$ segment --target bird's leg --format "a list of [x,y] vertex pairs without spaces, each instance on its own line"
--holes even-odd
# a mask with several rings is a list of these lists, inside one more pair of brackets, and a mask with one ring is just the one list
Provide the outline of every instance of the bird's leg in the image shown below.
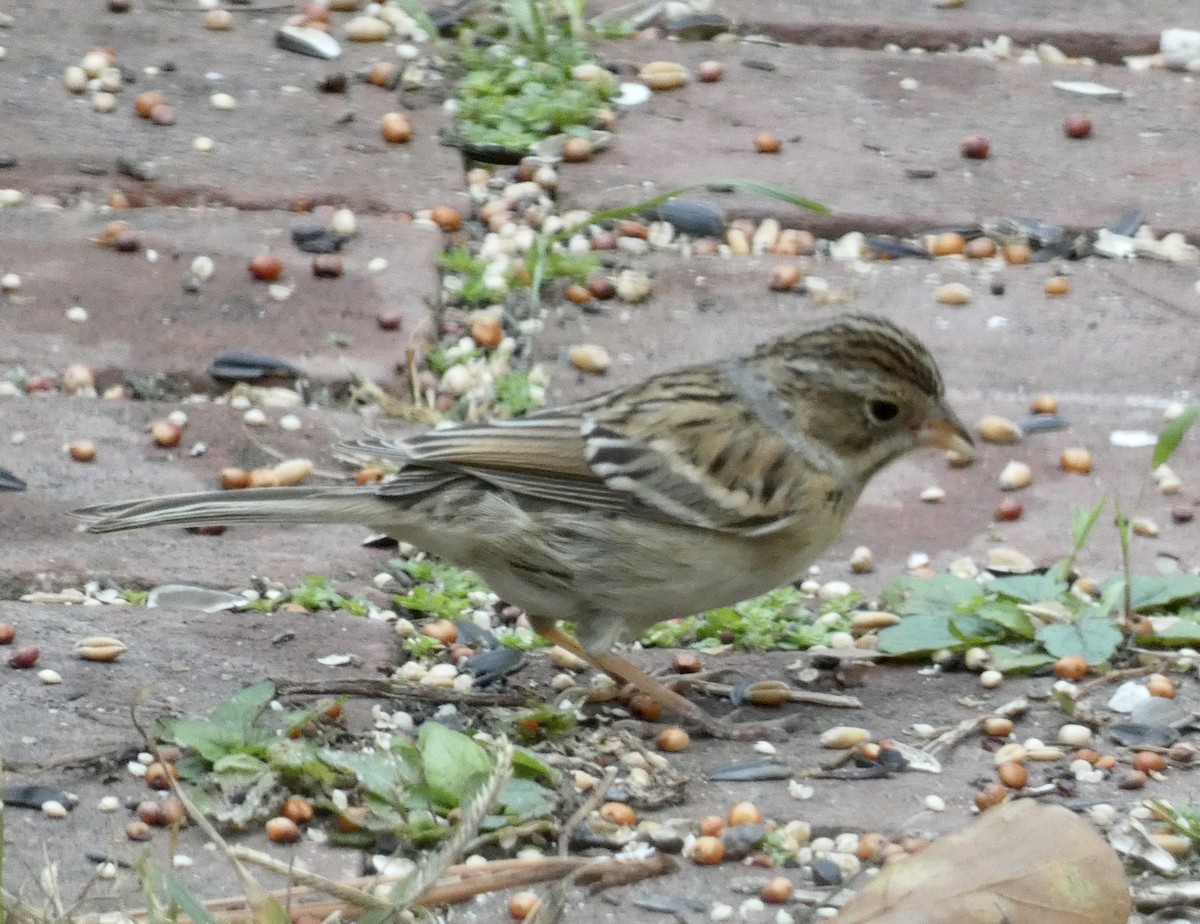
[[587,651],[569,634],[556,626],[534,626],[540,634],[549,641],[566,649],[622,683],[630,685],[659,702],[663,707],[677,713],[688,723],[714,738],[752,740],[770,737],[773,733],[794,731],[796,724],[802,720],[800,714],[765,722],[735,722],[712,716],[697,705],[627,660],[611,652],[593,654]]

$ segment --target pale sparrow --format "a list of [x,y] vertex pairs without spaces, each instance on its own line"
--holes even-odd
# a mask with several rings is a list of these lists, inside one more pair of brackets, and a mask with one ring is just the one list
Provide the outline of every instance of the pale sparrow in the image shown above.
[[[537,631],[719,734],[726,730],[691,702],[609,651],[620,636],[639,633],[657,622],[743,601],[794,580],[834,541],[869,478],[886,465],[919,445],[970,452],[970,437],[944,401],[942,375],[918,339],[882,317],[847,315],[819,322],[761,346],[748,356],[661,373],[635,385],[514,420],[436,429],[398,441],[365,441],[349,446],[355,453],[383,458],[401,467],[394,479],[368,486],[270,488],[171,496],[96,505],[77,511],[94,533],[160,525],[326,522],[361,523],[474,571],[503,599],[524,608]],[[572,621],[581,647],[554,624],[558,619]]]

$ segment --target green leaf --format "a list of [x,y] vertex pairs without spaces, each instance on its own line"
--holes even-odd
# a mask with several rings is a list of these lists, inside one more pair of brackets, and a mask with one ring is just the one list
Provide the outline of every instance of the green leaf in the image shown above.
[[236,693],[218,707],[209,720],[182,720],[169,724],[165,737],[174,743],[195,750],[212,764],[231,753],[262,747],[274,737],[271,731],[260,726],[258,720],[275,694],[275,687],[270,681],[264,681]]
[[191,892],[177,877],[173,871],[155,865],[148,870],[151,879],[157,890],[166,894],[172,903],[196,924],[219,924],[218,920],[196,895]]
[[973,613],[951,615],[948,625],[950,631],[956,638],[959,644],[954,647],[981,645],[1001,640],[1005,634],[1003,627],[995,623],[986,620]]
[[1186,604],[1200,596],[1200,575],[1179,573],[1163,575],[1132,575],[1130,579],[1131,601],[1134,609],[1138,611]]
[[883,629],[879,634],[879,650],[884,653],[903,656],[928,653],[945,648],[959,648],[962,644],[959,638],[950,628],[952,614],[947,612],[939,614],[910,615],[897,624]]
[[507,782],[498,799],[498,804],[508,813],[515,817],[513,821],[520,822],[549,815],[552,810],[546,791],[543,787],[531,780],[515,778]]
[[1152,465],[1156,468],[1169,460],[1186,434],[1200,414],[1200,404],[1191,404],[1177,417],[1168,423],[1160,434],[1155,447],[1152,459]]
[[401,805],[408,789],[419,781],[418,756],[402,751],[385,751],[377,749],[369,752],[354,752],[323,749],[319,755],[325,764],[333,769],[353,774],[370,794],[391,805]]
[[1124,640],[1123,634],[1112,622],[1104,618],[1083,618],[1072,624],[1060,623],[1045,626],[1038,629],[1036,637],[1050,655],[1056,659],[1071,655],[1082,655],[1091,666],[1107,662]]
[[1068,590],[1068,583],[1059,579],[1052,570],[1041,574],[1028,574],[999,577],[987,584],[987,590],[1024,603],[1034,603],[1053,599]]
[[1004,645],[993,645],[988,648],[990,666],[1006,674],[1024,673],[1054,663],[1055,659],[1041,652],[1031,652]]
[[974,581],[946,574],[923,578],[905,576],[891,585],[885,593],[885,605],[902,615],[950,613],[966,609],[983,599],[980,586]]
[[996,600],[982,603],[974,614],[980,618],[996,624],[1002,627],[1012,634],[1031,641],[1035,635],[1035,628],[1030,617],[1021,611],[1015,602]]
[[532,778],[541,778],[552,784],[557,781],[557,773],[549,766],[537,758],[534,754],[523,748],[517,747],[513,753],[513,766],[515,774],[519,777]]
[[451,807],[456,807],[473,792],[480,778],[488,776],[492,770],[492,762],[485,749],[465,734],[454,731],[435,721],[427,721],[421,727],[418,737],[418,747],[422,758],[424,779],[431,792],[438,801]]

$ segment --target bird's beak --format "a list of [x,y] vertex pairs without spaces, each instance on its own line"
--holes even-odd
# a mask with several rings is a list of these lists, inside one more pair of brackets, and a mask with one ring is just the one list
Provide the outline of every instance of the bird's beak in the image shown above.
[[916,432],[918,445],[940,449],[973,458],[975,454],[974,444],[968,431],[952,410],[944,405],[939,404],[918,428]]

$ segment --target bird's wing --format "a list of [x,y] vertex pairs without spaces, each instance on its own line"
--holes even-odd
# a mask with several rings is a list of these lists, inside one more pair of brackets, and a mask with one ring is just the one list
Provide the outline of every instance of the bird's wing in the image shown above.
[[[755,534],[770,532],[795,522],[814,474],[787,442],[745,399],[735,384],[716,367],[709,366],[659,375],[643,384],[591,398],[577,404],[541,411],[517,420],[439,429],[398,441],[379,440],[356,443],[349,450],[397,461],[405,472],[460,472],[514,493],[594,509],[609,510],[636,509],[656,519],[710,529]],[[395,489],[407,493],[411,486]]]

